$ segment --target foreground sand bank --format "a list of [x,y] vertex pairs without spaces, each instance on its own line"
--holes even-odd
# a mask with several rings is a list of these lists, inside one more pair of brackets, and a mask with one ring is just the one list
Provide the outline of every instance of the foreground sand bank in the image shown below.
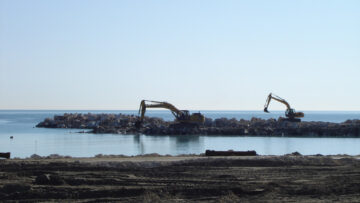
[[134,157],[116,156],[101,156],[93,158],[39,158],[0,160],[0,199],[5,200],[22,200],[38,202],[44,200],[65,201],[79,201],[83,202],[94,201],[157,202],[231,202],[237,201],[260,202],[272,200],[277,202],[300,201],[306,202],[317,201],[360,201],[360,156],[267,156],[245,157],[207,157],[198,155],[178,156],[167,156],[147,155]]

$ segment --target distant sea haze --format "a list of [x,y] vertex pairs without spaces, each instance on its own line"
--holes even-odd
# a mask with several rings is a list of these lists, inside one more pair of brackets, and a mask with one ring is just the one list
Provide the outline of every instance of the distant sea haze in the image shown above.
[[[40,123],[42,118],[51,117],[55,115],[61,115],[65,113],[81,113],[85,114],[90,113],[109,113],[118,114],[120,113],[125,114],[138,115],[138,110],[0,110],[0,122],[7,122],[6,118],[16,119],[20,119],[24,120],[24,118],[33,119]],[[277,120],[280,116],[285,117],[285,111],[270,111],[270,113],[266,113],[262,111],[249,111],[227,110],[191,110],[192,113],[196,112],[200,112],[209,118],[215,119],[224,117],[229,119],[233,118],[240,119],[244,119],[248,120],[254,117],[265,119],[273,118]],[[343,122],[349,119],[360,119],[360,111],[302,111],[305,113],[305,117],[301,119],[304,121],[313,121],[334,122],[338,123]],[[174,119],[174,117],[169,110],[147,110],[145,115],[148,116],[159,117],[164,119],[170,121]],[[31,115],[31,118],[28,117]]]
[[[67,113],[120,113],[137,115],[138,111],[96,111],[72,110],[67,111],[57,110],[51,111],[31,110],[27,111],[15,110],[0,110],[0,152],[11,152],[12,157],[28,157],[34,154],[45,156],[52,154],[68,155],[76,157],[89,157],[99,154],[114,154],[135,155],[151,153],[176,155],[181,154],[197,154],[204,153],[206,149],[219,150],[256,150],[258,154],[269,155],[280,155],[290,153],[297,151],[303,154],[343,154],[356,155],[360,154],[360,138],[323,138],[279,137],[255,137],[233,136],[199,136],[195,135],[169,136],[129,135],[109,134],[100,134],[78,133],[81,129],[55,129],[35,128],[35,125],[46,118]],[[223,117],[227,118],[248,119],[255,117],[266,119],[273,118],[277,119],[280,116],[284,116],[284,111],[274,111],[269,114],[259,111],[199,111],[207,117],[215,119]],[[340,111],[305,111],[305,117],[301,120],[308,121],[342,122],[348,119],[360,119],[360,112]],[[170,111],[163,110],[155,111],[146,111],[146,116],[151,116],[160,117],[166,120],[173,120],[174,118]],[[9,138],[13,135],[13,139]]]

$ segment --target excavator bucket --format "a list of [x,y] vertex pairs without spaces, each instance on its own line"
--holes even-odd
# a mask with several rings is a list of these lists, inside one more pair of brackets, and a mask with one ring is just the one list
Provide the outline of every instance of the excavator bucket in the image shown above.
[[142,127],[142,122],[139,120],[135,122],[135,128],[139,129],[140,128]]
[[268,108],[264,108],[264,112],[269,113],[271,113],[266,109]]

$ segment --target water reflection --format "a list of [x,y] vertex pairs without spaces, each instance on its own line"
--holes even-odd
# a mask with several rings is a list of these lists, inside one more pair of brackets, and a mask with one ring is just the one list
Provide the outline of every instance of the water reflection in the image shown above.
[[162,135],[160,136],[138,135],[127,135],[133,137],[133,143],[137,150],[137,154],[155,153],[164,154],[186,154],[189,150],[193,153],[197,153],[202,151],[204,147],[203,140],[205,139],[201,136],[192,135],[172,136],[173,135],[166,136]]
[[286,152],[291,151],[291,140],[289,139],[288,138],[285,142],[285,150],[288,151]]
[[170,139],[173,142],[175,142],[175,149],[178,154],[185,154],[186,149],[190,149],[192,151],[196,151],[198,152],[202,150],[203,146],[203,140],[201,136],[191,135],[183,135],[179,136],[171,136]]
[[68,155],[78,157],[86,157],[93,156],[97,154],[114,154],[135,155],[152,153],[176,155],[183,154],[197,154],[204,153],[206,149],[219,150],[239,150],[243,151],[250,150],[255,150],[258,154],[265,155],[281,155],[291,153],[297,151],[305,155],[318,154],[343,154],[356,155],[360,154],[360,138],[307,138],[273,137],[250,137],[228,136],[160,136],[134,135],[90,134],[82,134],[57,131],[56,133],[38,134],[31,135],[27,133],[14,135],[13,141],[6,135],[0,135],[0,146],[1,152],[11,152],[13,157],[28,157],[35,153],[44,156],[56,153],[63,155]]
[[271,147],[269,141],[267,139],[263,139],[262,142],[264,147],[264,151],[266,154],[270,154],[271,150]]
[[175,140],[176,146],[177,148],[181,148],[188,147],[192,145],[199,145],[200,140],[200,136],[192,135],[182,135],[180,136],[171,136],[172,139]]
[[133,135],[133,141],[135,146],[138,150],[139,154],[144,154],[145,151],[144,146],[144,145],[141,139],[141,135]]

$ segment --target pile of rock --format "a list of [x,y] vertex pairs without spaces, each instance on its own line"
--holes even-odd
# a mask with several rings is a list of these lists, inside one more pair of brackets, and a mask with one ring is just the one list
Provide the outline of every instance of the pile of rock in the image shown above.
[[180,135],[185,134],[208,135],[236,135],[259,136],[342,136],[360,137],[360,120],[348,120],[342,123],[318,122],[302,122],[296,123],[272,119],[268,119],[252,118],[252,120],[220,118],[214,119],[206,118],[204,125],[195,127],[190,125],[181,125],[166,121],[160,118],[149,117],[145,117],[141,128],[136,128],[135,124],[138,120],[138,116],[121,114],[87,114],[65,114],[61,116],[54,116],[54,118],[47,118],[36,127],[57,128],[68,128],[91,129],[93,133],[137,134],[160,135]]
[[[90,114],[92,113],[84,114],[69,114],[65,113],[64,115],[57,115],[52,118],[47,118],[42,122],[41,122],[35,127],[56,128],[64,128],[87,129],[92,129],[92,133],[108,133],[127,134],[138,133],[140,129],[136,129],[135,126],[136,121],[138,121],[138,117],[133,115],[117,114]],[[150,129],[168,127],[169,123],[160,118],[155,118],[145,117],[143,126]]]

